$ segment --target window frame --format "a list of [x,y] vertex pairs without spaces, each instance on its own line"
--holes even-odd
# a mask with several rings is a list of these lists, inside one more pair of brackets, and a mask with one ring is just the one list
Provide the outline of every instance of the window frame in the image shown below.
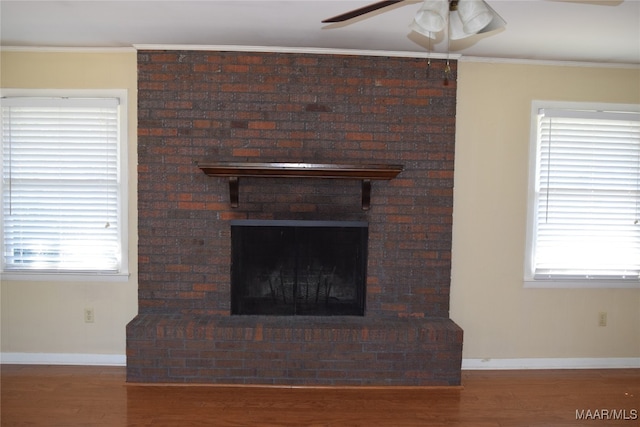
[[[119,98],[119,135],[118,148],[119,200],[118,209],[119,231],[119,241],[121,253],[120,267],[118,271],[113,272],[105,271],[82,271],[20,270],[4,269],[4,259],[0,260],[0,273],[3,281],[25,281],[78,282],[82,281],[101,282],[123,282],[128,281],[130,276],[129,263],[129,178],[128,152],[129,102],[128,89],[0,89],[0,100],[6,97],[43,98]],[[2,213],[2,199],[0,196],[0,240],[4,241]],[[0,174],[2,171],[3,164],[0,150]]]
[[599,103],[550,101],[534,100],[531,104],[531,119],[528,162],[528,178],[527,209],[524,270],[524,288],[640,288],[640,279],[613,278],[609,279],[603,278],[592,279],[584,278],[566,278],[556,277],[549,279],[535,279],[534,264],[537,202],[536,193],[539,163],[538,154],[538,115],[540,109],[596,110],[603,111],[615,111],[640,113],[640,104]]

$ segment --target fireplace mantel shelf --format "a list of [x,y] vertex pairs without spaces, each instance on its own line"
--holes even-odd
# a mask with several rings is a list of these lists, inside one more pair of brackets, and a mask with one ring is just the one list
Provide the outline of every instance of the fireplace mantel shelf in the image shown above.
[[207,175],[213,177],[229,177],[229,183],[231,206],[238,207],[239,191],[239,177],[304,178],[358,179],[362,181],[362,209],[368,210],[370,206],[371,180],[389,180],[395,178],[403,169],[403,165],[392,165],[370,164],[359,165],[347,164],[282,163],[257,163],[227,162],[221,163],[199,162],[198,167]]

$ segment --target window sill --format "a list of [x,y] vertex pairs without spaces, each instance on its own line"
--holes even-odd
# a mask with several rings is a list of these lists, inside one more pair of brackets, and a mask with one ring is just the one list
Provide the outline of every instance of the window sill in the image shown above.
[[595,280],[540,280],[524,279],[524,288],[539,289],[640,289],[640,281],[636,280],[605,280],[601,279]]
[[9,271],[5,271],[0,273],[3,282],[8,281],[24,281],[47,282],[127,282],[130,276],[130,272],[110,273],[88,272],[62,272],[58,273],[50,272]]

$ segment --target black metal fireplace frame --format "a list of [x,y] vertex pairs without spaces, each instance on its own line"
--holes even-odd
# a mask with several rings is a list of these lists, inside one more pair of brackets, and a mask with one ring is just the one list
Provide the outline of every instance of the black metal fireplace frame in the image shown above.
[[[304,315],[327,316],[345,315],[352,316],[364,316],[365,310],[368,237],[368,223],[363,221],[256,220],[233,220],[231,224],[232,254],[231,273],[231,315],[273,315],[296,316]],[[269,297],[262,296],[253,299],[246,294],[246,282],[250,279],[256,281],[255,275],[248,279],[246,271],[256,267],[246,265],[252,262],[246,259],[246,231],[258,226],[266,234],[277,232],[288,233],[288,241],[295,249],[294,260],[291,256],[279,255],[287,258],[288,267],[272,270],[271,277],[260,279],[269,285]],[[306,251],[301,245],[309,243],[304,239],[315,236],[318,240],[321,233],[324,238],[332,233],[355,240],[345,252],[352,255],[349,262],[353,269],[353,275],[346,286],[352,286],[353,295],[341,298],[331,292],[333,284],[337,283],[336,289],[345,286],[341,273],[345,273],[344,269],[333,271],[318,269],[313,270],[301,260],[309,260],[303,256],[299,261],[297,253]],[[335,245],[334,250],[339,253],[343,250]],[[329,244],[339,245],[338,240]],[[287,277],[282,277],[285,269]],[[277,247],[270,250],[277,252]],[[309,281],[314,282],[310,287]]]

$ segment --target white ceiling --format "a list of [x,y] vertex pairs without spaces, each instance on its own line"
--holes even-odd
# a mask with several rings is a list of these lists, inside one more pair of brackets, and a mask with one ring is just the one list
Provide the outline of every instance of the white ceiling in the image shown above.
[[[346,1],[331,0],[183,1],[97,1],[59,1],[1,0],[0,5],[0,39],[2,46],[33,47],[118,47],[146,45],[196,45],[213,46],[228,45],[414,52],[425,54],[429,46],[426,38],[410,31],[408,27],[421,4],[420,0],[407,0],[396,5],[341,24],[322,24],[321,20],[373,3],[378,0]],[[489,4],[508,22],[505,29],[451,42],[451,52],[474,57],[640,64],[640,0],[488,0]],[[439,39],[432,47],[432,51],[444,53],[448,50],[446,40]]]

